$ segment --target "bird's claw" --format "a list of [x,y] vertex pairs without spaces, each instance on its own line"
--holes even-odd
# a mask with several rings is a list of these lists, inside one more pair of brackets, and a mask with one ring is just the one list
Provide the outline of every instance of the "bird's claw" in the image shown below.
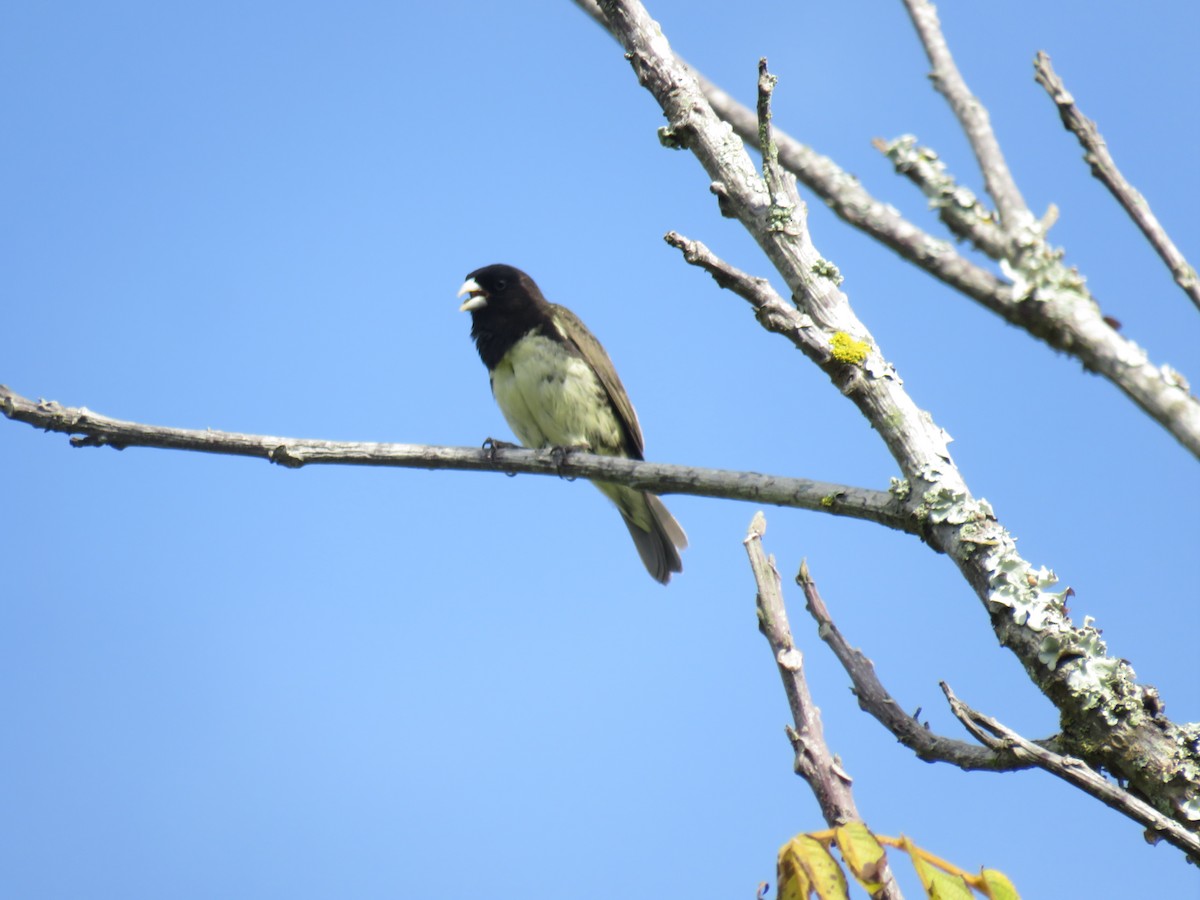
[[[520,445],[510,442],[489,437],[483,442],[482,447],[487,453],[488,461],[494,463],[497,451],[509,449],[519,449]],[[504,473],[509,477],[515,477],[517,472],[508,471]]]
[[551,455],[557,469],[559,469],[559,477],[570,482],[576,480],[577,476],[573,475],[565,475],[560,471],[563,465],[571,453],[578,452],[590,452],[591,448],[586,444],[581,445],[565,446],[555,446],[550,449]]
[[495,455],[498,450],[515,449],[520,448],[517,444],[497,439],[488,436],[482,444],[482,448],[488,452],[489,461],[495,462]]

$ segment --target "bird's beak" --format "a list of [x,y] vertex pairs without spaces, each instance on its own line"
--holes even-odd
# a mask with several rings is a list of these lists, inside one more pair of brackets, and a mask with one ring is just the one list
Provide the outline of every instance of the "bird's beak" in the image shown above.
[[460,311],[472,311],[480,309],[487,305],[487,294],[472,277],[462,284],[456,296],[461,298],[465,293],[468,298],[460,305]]

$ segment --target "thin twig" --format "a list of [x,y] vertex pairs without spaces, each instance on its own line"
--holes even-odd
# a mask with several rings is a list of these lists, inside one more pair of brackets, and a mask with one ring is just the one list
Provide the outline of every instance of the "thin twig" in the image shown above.
[[64,407],[54,402],[28,400],[0,384],[0,411],[7,417],[41,429],[70,435],[73,446],[137,447],[180,450],[259,458],[290,468],[322,464],[381,466],[438,470],[444,469],[549,475],[610,481],[657,493],[675,493],[735,499],[824,512],[866,520],[916,534],[921,526],[903,501],[891,493],[842,485],[751,473],[660,464],[572,451],[564,455],[551,450],[483,449],[406,444],[340,442],[166,427],[118,420],[81,408]]
[[1170,270],[1174,279],[1196,305],[1200,309],[1200,278],[1170,238],[1142,195],[1123,177],[1095,123],[1081,112],[1062,80],[1053,69],[1050,57],[1040,50],[1035,59],[1035,78],[1056,105],[1065,129],[1074,133],[1085,152],[1084,157],[1093,175],[1105,185],[1138,226]]
[[1030,764],[1043,769],[1066,781],[1147,828],[1147,839],[1154,843],[1160,838],[1186,852],[1194,862],[1200,863],[1200,835],[1163,815],[1144,801],[1109,781],[1091,768],[1082,760],[1054,752],[1021,736],[992,718],[976,711],[961,701],[944,681],[940,684],[954,714],[969,732],[987,746],[999,751],[1014,753],[1027,759]]
[[[1011,243],[1001,228],[995,213],[984,204],[974,192],[958,183],[948,172],[945,165],[931,148],[918,145],[915,135],[905,135],[890,141],[876,140],[871,143],[892,162],[895,171],[917,185],[948,229],[960,239],[967,241],[991,259],[1006,260],[1011,256]],[[1017,305],[1022,297],[1010,297],[1010,301]]]
[[[818,626],[818,636],[828,645],[851,679],[860,707],[874,717],[905,746],[914,751],[918,758],[928,762],[946,762],[968,771],[975,770],[1006,772],[1029,768],[1034,764],[1009,751],[999,751],[939,735],[923,725],[915,716],[904,712],[879,679],[872,662],[859,650],[850,646],[835,624],[810,574],[807,561],[803,561],[796,579],[806,596],[806,608]],[[1045,746],[1053,746],[1055,741],[1044,741]]]
[[[766,528],[765,518],[760,511],[753,518],[744,542],[757,587],[756,604],[760,631],[767,640],[780,675],[793,719],[793,725],[786,729],[795,754],[794,769],[808,784],[817,800],[826,821],[831,827],[862,820],[857,810],[851,786],[852,780],[824,739],[820,710],[814,703],[803,671],[803,656],[794,643],[783,598],[780,577],[772,557],[767,556],[762,546],[762,538]],[[900,898],[900,894],[890,870],[886,868],[879,877],[886,887],[876,897]]]
[[720,287],[733,291],[752,305],[759,321],[767,330],[785,336],[812,358],[827,363],[831,352],[829,345],[814,326],[811,318],[799,311],[780,296],[766,279],[753,276],[738,269],[716,255],[703,243],[691,240],[673,231],[664,236],[665,241],[682,252],[686,262],[703,269],[710,274]]
[[[766,278],[752,276],[733,266],[717,256],[703,243],[689,239],[674,230],[664,235],[664,240],[670,245],[680,250],[688,263],[702,268],[710,274],[720,287],[733,291],[746,300],[759,312],[777,309],[785,310],[789,307]],[[801,316],[797,313],[793,321],[802,328]]]
[[1032,218],[1008,167],[984,106],[970,91],[956,65],[941,30],[936,9],[929,0],[903,0],[933,68],[930,77],[937,90],[945,97],[959,121],[978,161],[989,194],[995,202],[1003,229],[1011,236],[1031,222]]

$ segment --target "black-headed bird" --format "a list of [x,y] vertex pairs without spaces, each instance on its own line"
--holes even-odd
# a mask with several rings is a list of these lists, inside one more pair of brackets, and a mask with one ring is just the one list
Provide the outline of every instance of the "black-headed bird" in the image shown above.
[[[549,303],[531,277],[512,266],[497,264],[471,271],[457,295],[467,297],[459,309],[472,313],[471,335],[489,373],[494,398],[519,441],[527,448],[581,448],[599,454],[643,460],[643,438],[637,415],[607,353],[578,317],[565,307]],[[679,551],[688,546],[684,531],[656,495],[604,481],[594,483],[617,506],[646,568],[654,579],[665,585],[682,567]]]

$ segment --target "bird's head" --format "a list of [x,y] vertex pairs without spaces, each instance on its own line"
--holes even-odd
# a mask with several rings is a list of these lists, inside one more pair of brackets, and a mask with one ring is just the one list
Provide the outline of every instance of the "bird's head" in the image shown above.
[[460,311],[474,312],[487,308],[495,311],[516,305],[530,303],[534,305],[545,302],[538,287],[528,275],[512,266],[494,263],[471,272],[459,290],[456,296],[468,298],[460,305]]

